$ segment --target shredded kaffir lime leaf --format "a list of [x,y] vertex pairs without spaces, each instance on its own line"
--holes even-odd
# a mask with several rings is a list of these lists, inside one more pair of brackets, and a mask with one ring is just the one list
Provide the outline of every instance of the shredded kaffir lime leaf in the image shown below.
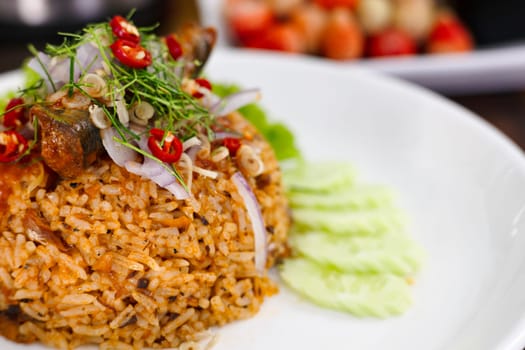
[[[198,100],[182,89],[182,81],[186,63],[185,60],[176,60],[171,57],[164,41],[153,33],[156,26],[137,28],[141,42],[128,46],[134,49],[135,45],[151,56],[151,62],[144,68],[137,68],[126,64],[111,45],[120,40],[113,32],[109,22],[89,24],[80,33],[60,33],[63,37],[63,42],[59,45],[47,45],[44,51],[49,57],[38,52],[34,46],[29,47],[39,65],[41,78],[38,82],[33,81],[24,91],[24,96],[31,96],[32,103],[45,103],[47,96],[59,90],[65,90],[70,97],[77,91],[89,98],[92,104],[101,108],[117,132],[118,136],[114,140],[144,156],[159,162],[188,190],[173,164],[165,164],[154,155],[140,149],[135,144],[142,133],[147,133],[150,128],[155,127],[177,135],[180,139],[185,140],[197,134],[212,134],[211,127],[214,121],[207,108],[201,105]],[[124,102],[127,109],[144,101],[149,103],[155,111],[155,116],[146,126],[144,131],[138,132],[121,122],[117,113],[117,104]],[[104,96],[94,97],[87,92],[89,86],[82,82],[85,75],[94,72],[103,78],[108,89]],[[69,78],[60,84],[53,81],[50,63],[46,59],[67,63]],[[85,51],[90,51],[87,59]],[[138,58],[131,55],[131,59]]]
[[[170,58],[166,46],[162,43],[161,39],[151,32],[156,27],[139,28],[141,39],[141,45],[152,53],[152,64],[146,69],[136,69],[123,65],[112,57],[111,50],[107,47],[114,38],[108,23],[89,24],[80,34],[61,33],[65,38],[63,43],[59,46],[47,45],[45,52],[52,56],[68,57],[79,62],[75,52],[79,47],[87,43],[95,44],[98,49],[98,53],[102,59],[109,78],[107,81],[111,99],[117,99],[124,96],[128,105],[143,101],[150,103],[155,109],[156,115],[161,116],[156,122],[165,130],[174,132],[179,135],[182,139],[186,139],[196,134],[199,128],[203,127],[208,130],[213,121],[207,109],[200,105],[197,100],[181,89],[181,80],[182,62],[176,61]],[[71,79],[66,88],[76,88],[82,90],[82,86]],[[90,68],[89,64],[81,74],[80,79]],[[118,128],[126,128],[121,125],[113,125]],[[127,130],[124,134],[130,134]]]

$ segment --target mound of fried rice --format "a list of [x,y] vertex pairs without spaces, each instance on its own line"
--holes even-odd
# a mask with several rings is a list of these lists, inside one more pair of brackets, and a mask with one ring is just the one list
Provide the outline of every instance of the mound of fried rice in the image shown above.
[[[65,180],[55,179],[41,162],[18,165],[0,164],[0,333],[9,339],[25,343],[38,341],[57,348],[70,349],[88,343],[99,344],[100,349],[137,349],[145,347],[163,348],[170,347],[191,348],[210,327],[253,316],[259,309],[264,298],[277,292],[276,285],[268,277],[257,272],[254,263],[254,236],[244,203],[231,180],[232,175],[240,170],[235,157],[229,157],[217,163],[210,162],[210,150],[198,153],[197,160],[220,174],[217,180],[194,174],[191,190],[195,200],[177,201],[172,194],[148,180],[129,173],[108,159],[99,159],[78,178]],[[278,164],[271,148],[252,126],[238,115],[228,116],[228,125],[244,134],[252,146],[259,151],[265,171],[256,177],[245,175],[260,204],[267,232],[268,258],[266,268],[286,253],[286,235],[289,224],[287,205],[283,192]]]

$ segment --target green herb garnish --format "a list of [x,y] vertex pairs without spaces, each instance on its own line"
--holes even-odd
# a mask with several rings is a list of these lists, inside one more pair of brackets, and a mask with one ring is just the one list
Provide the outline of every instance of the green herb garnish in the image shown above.
[[[116,40],[108,23],[90,24],[79,33],[60,33],[64,39],[60,45],[47,45],[44,52],[57,60],[69,60],[69,79],[62,87],[56,86],[46,65],[40,58],[34,46],[29,47],[43,71],[53,91],[60,89],[66,89],[70,97],[77,91],[89,97],[92,103],[101,107],[118,134],[115,141],[141,154],[158,162],[188,190],[181,176],[173,166],[164,163],[153,155],[137,147],[133,142],[141,137],[119,120],[115,106],[117,101],[125,101],[127,109],[137,103],[145,101],[152,105],[155,111],[155,118],[149,127],[158,127],[176,134],[180,139],[184,140],[200,133],[212,134],[211,129],[214,120],[206,108],[190,95],[182,90],[182,74],[185,63],[171,59],[165,43],[152,32],[157,26],[138,28],[140,35],[140,43],[152,56],[151,65],[144,69],[138,69],[127,66],[114,57],[109,45]],[[101,98],[94,98],[89,95],[80,81],[84,75],[93,70],[93,66],[99,59],[103,66],[96,72],[103,75],[109,92]],[[85,50],[82,45],[93,45],[96,56],[86,65],[77,54],[79,49]],[[39,96],[46,96],[45,92]],[[39,103],[45,99],[41,97]]]

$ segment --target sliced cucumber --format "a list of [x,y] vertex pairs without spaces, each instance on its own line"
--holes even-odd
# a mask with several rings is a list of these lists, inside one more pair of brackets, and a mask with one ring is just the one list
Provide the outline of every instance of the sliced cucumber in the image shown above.
[[283,181],[287,189],[291,191],[320,192],[328,192],[354,184],[356,176],[356,172],[354,168],[346,163],[322,162],[320,163],[301,163],[289,169],[283,169]]
[[351,210],[318,210],[310,208],[297,208],[293,210],[293,216],[296,227],[300,230],[319,230],[341,235],[379,235],[388,232],[395,232],[402,231],[406,220],[400,211],[390,208],[381,208],[355,211]]
[[284,261],[280,269],[282,279],[295,291],[321,306],[346,311],[358,316],[386,317],[404,312],[411,304],[410,288],[405,278],[418,272],[424,257],[422,249],[405,234],[406,219],[402,211],[397,208],[393,192],[382,186],[361,184],[357,182],[354,169],[346,163],[304,163],[284,172],[284,179],[293,213],[294,225],[289,242],[295,257]]
[[307,259],[298,258],[285,260],[280,269],[280,274],[283,280],[294,290],[305,297],[323,307],[346,311],[360,317],[370,316],[382,318],[403,313],[411,304],[410,288],[406,280],[398,276],[386,274],[360,274],[342,273],[335,270],[323,268]]
[[304,207],[324,209],[362,209],[375,208],[387,206],[392,206],[394,201],[394,195],[392,191],[385,186],[371,185],[356,185],[343,188],[337,191],[323,192],[306,192],[290,191],[288,196],[290,204],[293,208],[299,208]]
[[316,232],[296,233],[290,236],[289,242],[293,250],[306,257],[323,265],[333,266],[342,271],[364,273],[391,273],[403,276],[413,275],[418,271],[424,259],[424,253],[418,245],[406,235],[394,235],[358,237],[351,237],[339,236]]

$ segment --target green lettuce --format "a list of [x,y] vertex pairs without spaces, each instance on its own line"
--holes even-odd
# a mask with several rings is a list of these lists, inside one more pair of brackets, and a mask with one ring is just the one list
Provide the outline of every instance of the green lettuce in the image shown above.
[[[253,103],[240,108],[239,111],[266,139],[273,148],[277,158],[280,161],[300,158],[301,154],[295,143],[295,138],[292,132],[285,124],[278,122],[272,122],[268,117],[266,112],[257,104]],[[224,97],[239,91],[240,89],[238,86],[229,84],[219,84],[215,83],[213,86],[213,92],[220,97]]]

